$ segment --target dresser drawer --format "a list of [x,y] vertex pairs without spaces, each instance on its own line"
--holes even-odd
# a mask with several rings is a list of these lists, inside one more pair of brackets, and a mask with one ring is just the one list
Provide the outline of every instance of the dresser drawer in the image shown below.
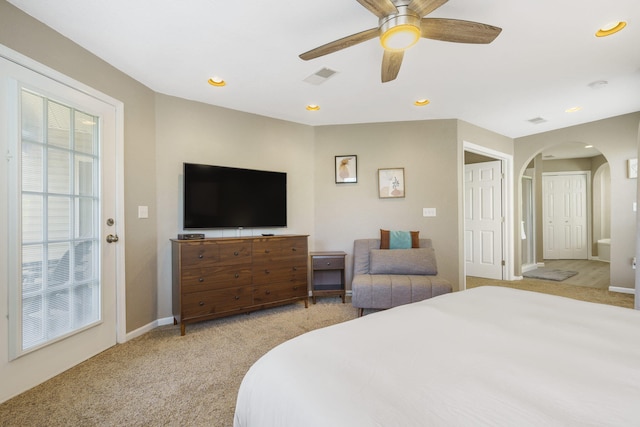
[[186,269],[181,272],[181,280],[183,292],[191,292],[205,290],[209,290],[246,285],[250,285],[252,280],[252,268],[248,263],[243,265],[237,265],[202,268],[194,268]]
[[273,302],[290,299],[308,297],[308,291],[306,282],[304,283],[291,283],[268,285],[256,286],[254,290],[253,301],[254,305],[267,304]]
[[189,243],[191,244],[186,244],[181,247],[180,259],[181,267],[182,269],[196,267],[201,268],[213,265],[219,261],[219,252],[218,245],[214,244],[196,243]]
[[302,281],[306,282],[307,276],[307,270],[306,265],[296,266],[298,265],[290,266],[260,265],[262,266],[254,266],[253,271],[253,283],[260,285],[265,284],[296,281],[298,282]]
[[252,246],[250,241],[240,241],[238,242],[228,242],[218,243],[219,253],[219,262],[226,265],[237,264],[250,263],[252,255]]
[[187,320],[195,318],[217,314],[252,305],[252,300],[251,287],[241,287],[237,288],[230,288],[219,290],[206,291],[189,293],[183,295],[182,303],[183,319]]
[[313,259],[313,270],[324,270],[343,269],[345,266],[345,259],[343,256],[337,257],[329,257],[315,256],[311,259]]
[[256,239],[253,244],[253,263],[275,263],[300,257],[306,259],[307,255],[307,238],[275,238]]

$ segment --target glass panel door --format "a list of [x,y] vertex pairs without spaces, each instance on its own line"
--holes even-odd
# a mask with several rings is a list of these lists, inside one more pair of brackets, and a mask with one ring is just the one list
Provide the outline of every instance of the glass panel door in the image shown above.
[[20,92],[21,110],[21,156],[20,160],[21,204],[20,220],[22,232],[21,236],[22,274],[21,281],[22,333],[20,354],[73,333],[101,320],[100,287],[100,238],[98,222],[100,209],[99,182],[100,159],[98,118],[24,88]]

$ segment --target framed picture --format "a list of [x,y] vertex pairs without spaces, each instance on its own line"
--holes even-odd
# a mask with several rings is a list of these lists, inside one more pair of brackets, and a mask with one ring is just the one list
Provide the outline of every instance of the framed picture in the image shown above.
[[344,183],[357,183],[357,155],[342,155],[340,156],[335,156],[335,183],[343,184]]
[[638,158],[628,159],[628,178],[637,178],[638,168]]
[[405,197],[405,187],[404,168],[392,168],[390,169],[378,169],[378,176],[379,198],[401,198]]

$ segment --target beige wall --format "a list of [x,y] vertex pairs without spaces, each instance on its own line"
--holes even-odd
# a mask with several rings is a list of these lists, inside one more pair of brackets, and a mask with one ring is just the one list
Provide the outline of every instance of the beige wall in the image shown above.
[[[436,250],[439,274],[451,281],[456,289],[460,279],[460,269],[457,219],[458,211],[457,180],[456,173],[459,160],[456,120],[435,120],[429,121],[315,127],[315,233],[315,250],[341,250],[347,252],[347,282],[351,283],[353,239],[379,237],[379,228],[399,230],[419,230],[422,237],[432,238]],[[379,199],[378,194],[378,168],[405,168],[406,196],[398,199]],[[358,182],[351,184],[335,184],[334,155],[358,155]],[[437,208],[437,217],[422,217],[423,207]]]
[[251,229],[201,230],[207,237],[260,235],[265,232],[280,234],[309,234],[311,248],[314,240],[314,176],[313,127],[301,125],[158,94],[156,98],[156,156],[157,174],[148,178],[156,181],[158,210],[157,223],[158,291],[158,318],[172,317],[171,296],[171,261],[170,240],[182,232],[182,169],[185,162],[287,172],[288,204],[288,227],[269,230]]
[[[151,177],[156,176],[155,151],[154,92],[22,12],[5,1],[0,0],[0,43],[124,103],[124,143],[125,209],[126,299],[127,331],[132,331],[157,319],[157,289],[156,285],[157,257],[153,249],[156,245],[156,203],[155,199],[156,183]],[[137,205],[149,206],[150,219],[137,220]]]
[[[127,331],[132,331],[170,315],[168,260],[168,239],[180,232],[180,170],[183,161],[188,161],[288,171],[290,180],[290,232],[311,234],[310,248],[352,251],[353,238],[376,236],[380,227],[420,229],[422,235],[433,238],[438,255],[440,271],[458,287],[462,279],[462,189],[463,142],[467,141],[506,154],[515,154],[515,190],[525,165],[544,147],[561,142],[578,140],[594,144],[611,162],[613,222],[617,224],[612,228],[613,286],[633,286],[629,263],[636,249],[629,228],[635,229],[631,204],[635,199],[635,180],[626,179],[626,160],[637,155],[636,143],[640,113],[519,139],[515,141],[461,121],[451,120],[340,126],[309,127],[210,106],[157,94],[4,1],[0,0],[0,43],[123,102],[125,117],[125,222]],[[379,199],[377,195],[377,168],[405,167],[408,194],[402,199]],[[358,154],[358,184],[334,184],[334,155]],[[435,218],[422,218],[422,207],[436,207],[438,214]],[[137,206],[149,206],[149,219],[137,219]]]
[[[631,210],[636,199],[637,179],[628,179],[627,174],[627,160],[637,156],[638,148],[638,125],[640,121],[640,112],[620,116],[562,129],[516,139],[515,144],[515,183],[519,182],[524,170],[531,160],[543,149],[563,142],[579,142],[592,145],[603,154],[610,164],[611,180],[611,287],[635,288],[635,275],[630,263],[635,255],[636,213]],[[514,224],[519,224],[520,219],[518,215]],[[520,259],[519,251],[516,259]],[[519,191],[518,185],[515,191]]]

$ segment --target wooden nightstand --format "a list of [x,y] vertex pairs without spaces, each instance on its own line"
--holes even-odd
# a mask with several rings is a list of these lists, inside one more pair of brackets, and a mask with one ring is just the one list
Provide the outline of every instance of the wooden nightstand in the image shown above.
[[325,252],[310,252],[311,263],[311,277],[312,299],[314,305],[318,296],[340,296],[345,304],[345,261],[346,253],[341,251],[327,251]]

